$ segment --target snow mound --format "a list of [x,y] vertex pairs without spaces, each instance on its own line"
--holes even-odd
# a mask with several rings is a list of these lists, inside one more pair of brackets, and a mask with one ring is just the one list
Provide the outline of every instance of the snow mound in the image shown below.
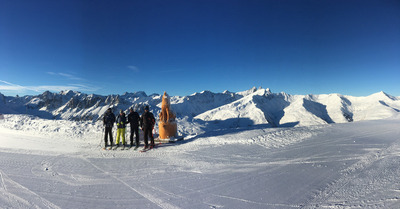
[[[231,126],[236,127],[248,126],[262,124],[270,124],[274,126],[274,122],[269,115],[265,112],[268,108],[262,106],[264,97],[270,95],[270,93],[264,89],[260,89],[238,100],[233,102],[214,109],[210,110],[195,117],[195,119],[198,119],[206,121],[226,121],[230,120]],[[272,111],[272,106],[270,106],[270,107]]]
[[87,121],[79,121],[57,120],[53,120],[43,119],[35,116],[25,115],[10,115],[6,114],[0,122],[1,127],[9,129],[14,130],[31,135],[42,136],[49,136],[55,140],[59,136],[62,138],[68,137],[67,138],[79,140],[83,140],[97,136],[96,138],[100,138],[100,136],[103,131],[103,127],[100,121],[95,123]]

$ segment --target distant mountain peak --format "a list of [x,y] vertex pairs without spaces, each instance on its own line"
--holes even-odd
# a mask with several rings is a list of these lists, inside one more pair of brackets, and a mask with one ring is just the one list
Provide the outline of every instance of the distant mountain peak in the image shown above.
[[[176,112],[178,117],[196,118],[205,121],[219,121],[226,125],[232,123],[229,127],[257,124],[269,124],[275,126],[311,125],[377,119],[390,117],[400,112],[400,99],[389,95],[383,91],[364,97],[343,96],[339,94],[303,95],[290,95],[286,93],[272,93],[270,89],[252,87],[248,90],[234,93],[226,90],[221,93],[214,93],[207,90],[187,96],[171,96],[171,109]],[[0,113],[13,114],[28,114],[50,119],[85,120],[95,121],[102,118],[103,112],[111,106],[115,112],[121,109],[127,111],[130,106],[139,112],[148,104],[156,117],[160,111],[161,95],[157,94],[148,95],[142,91],[131,93],[126,92],[121,95],[112,95],[104,96],[92,94],[89,95],[75,91],[69,90],[56,93],[47,91],[36,96],[8,97],[0,94]]]

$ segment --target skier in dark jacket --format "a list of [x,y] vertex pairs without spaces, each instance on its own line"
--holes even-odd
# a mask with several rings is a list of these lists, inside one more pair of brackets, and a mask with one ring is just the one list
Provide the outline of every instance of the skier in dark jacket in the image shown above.
[[126,143],[125,142],[125,136],[126,118],[125,114],[122,109],[121,111],[120,109],[120,114],[118,115],[116,120],[117,126],[117,133],[116,146],[118,147],[119,145],[120,137],[122,137],[122,143],[125,148]]
[[112,131],[113,125],[115,121],[115,116],[112,112],[111,108],[109,108],[105,113],[103,119],[103,124],[105,127],[105,135],[104,139],[105,143],[105,149],[108,145],[108,135],[110,139],[110,145],[112,148],[113,142]]
[[140,124],[142,129],[144,133],[145,150],[146,149],[148,148],[148,137],[150,137],[151,141],[150,149],[154,147],[154,139],[152,133],[153,127],[154,129],[155,120],[154,115],[150,112],[149,111],[149,106],[147,106],[145,107],[145,111],[142,115],[140,119]]
[[133,145],[133,136],[135,133],[136,138],[135,142],[136,144],[135,149],[137,149],[139,145],[139,125],[140,117],[138,113],[136,112],[131,108],[130,107],[130,112],[128,115],[128,123],[130,123],[130,129],[131,133],[130,138],[130,147],[134,146]]

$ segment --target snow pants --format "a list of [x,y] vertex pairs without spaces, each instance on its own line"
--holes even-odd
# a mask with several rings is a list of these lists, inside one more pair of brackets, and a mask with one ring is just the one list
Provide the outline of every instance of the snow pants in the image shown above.
[[117,135],[116,144],[118,145],[120,141],[120,137],[122,137],[122,144],[126,145],[125,144],[125,128],[118,128],[117,131]]
[[[112,145],[113,141],[112,132],[112,127],[105,127],[105,134],[104,136],[105,146],[110,145]],[[108,135],[110,139],[110,144],[108,144]]]
[[131,127],[130,140],[131,145],[133,145],[133,136],[135,133],[136,139],[135,138],[136,146],[139,146],[139,131],[138,127]]
[[151,146],[154,146],[154,140],[152,132],[152,128],[148,128],[146,127],[143,129],[144,133],[144,142],[146,147],[148,147],[148,139],[150,136],[151,142]]

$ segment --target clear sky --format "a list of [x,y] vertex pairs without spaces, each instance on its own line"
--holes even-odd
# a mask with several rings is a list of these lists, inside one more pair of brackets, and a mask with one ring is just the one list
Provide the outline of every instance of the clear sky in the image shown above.
[[364,96],[381,91],[400,97],[400,1],[396,0],[198,0],[135,0],[121,1],[67,0],[63,1],[43,0],[0,0],[0,92],[6,95],[35,95],[47,90],[56,92],[67,89],[104,95],[139,91],[162,94],[165,90],[171,95],[187,95],[205,90],[220,92],[227,90],[235,92],[257,87],[270,88],[272,92],[285,92],[291,94],[315,94],[338,93],[347,95]]

